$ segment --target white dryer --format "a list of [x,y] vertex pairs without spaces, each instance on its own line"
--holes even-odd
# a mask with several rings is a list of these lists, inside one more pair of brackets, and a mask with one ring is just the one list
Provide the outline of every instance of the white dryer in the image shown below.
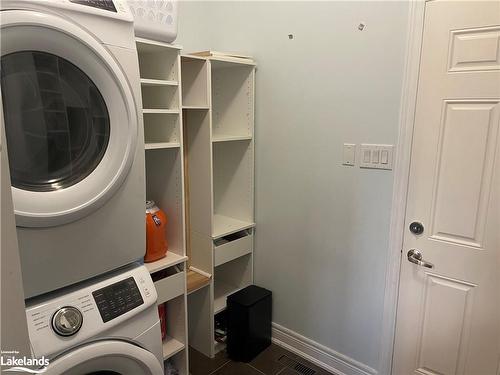
[[144,220],[145,184],[143,134],[138,59],[134,40],[133,19],[125,0],[2,0],[0,4],[1,14],[1,87],[13,197],[20,249],[25,297],[36,296],[101,274],[140,259],[145,252],[145,224]]
[[49,363],[44,374],[53,375],[111,374],[134,375],[163,375],[163,361],[160,324],[156,305],[157,295],[149,273],[144,266],[127,268],[106,279],[95,280],[59,293],[54,293],[48,298],[29,301],[26,310],[30,339],[34,357],[48,359]]

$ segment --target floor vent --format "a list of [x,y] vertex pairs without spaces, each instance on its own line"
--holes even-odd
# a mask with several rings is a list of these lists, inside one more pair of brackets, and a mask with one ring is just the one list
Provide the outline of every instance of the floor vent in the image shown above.
[[300,374],[305,375],[313,375],[317,372],[316,371],[305,365],[291,358],[286,355],[282,355],[278,360],[278,362],[295,371]]

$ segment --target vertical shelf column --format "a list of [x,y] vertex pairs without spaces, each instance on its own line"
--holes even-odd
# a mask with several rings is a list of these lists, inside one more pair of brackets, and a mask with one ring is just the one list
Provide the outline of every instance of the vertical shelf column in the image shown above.
[[183,375],[189,374],[188,363],[187,303],[186,280],[185,214],[184,189],[184,165],[182,123],[182,101],[180,47],[145,39],[136,40],[140,70],[146,158],[146,198],[154,201],[167,215],[166,235],[168,246],[167,256],[155,262],[145,264],[153,278],[158,295],[158,305],[165,304],[167,320],[167,335],[163,342],[163,356],[165,361],[169,361]]
[[250,59],[237,59],[221,56],[204,56],[189,55],[182,57],[185,143],[188,213],[187,226],[188,250],[191,269],[200,270],[210,277],[206,288],[198,288],[188,295],[188,305],[190,345],[207,356],[213,357],[217,351],[223,349],[225,345],[215,341],[215,316],[225,310],[227,296],[253,283],[254,176],[254,84],[255,64]]

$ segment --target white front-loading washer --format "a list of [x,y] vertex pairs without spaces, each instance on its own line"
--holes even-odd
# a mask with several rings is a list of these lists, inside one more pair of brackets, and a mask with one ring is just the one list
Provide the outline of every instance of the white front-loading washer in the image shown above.
[[143,134],[138,60],[134,37],[133,20],[125,0],[2,0],[0,4],[1,64],[1,87],[7,144],[24,286],[26,297],[40,295],[112,270],[137,260],[143,256],[145,249],[145,225],[144,218],[145,184]]
[[105,278],[83,282],[83,284],[33,299],[28,301],[26,312],[33,356],[38,359],[49,359],[44,374],[54,375],[111,374],[134,375],[163,375],[163,362],[160,323],[156,306],[157,294],[147,269],[143,266],[128,267]]

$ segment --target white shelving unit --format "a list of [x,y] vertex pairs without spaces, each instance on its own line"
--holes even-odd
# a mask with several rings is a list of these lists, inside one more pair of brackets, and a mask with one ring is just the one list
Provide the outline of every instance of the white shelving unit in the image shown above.
[[200,270],[211,277],[205,287],[199,287],[188,294],[189,342],[192,347],[212,358],[217,351],[224,349],[224,345],[214,342],[214,317],[225,309],[227,296],[251,284],[253,280],[254,176],[254,86],[255,64],[252,60],[223,57],[187,55],[181,56],[184,150],[186,159],[188,227],[187,236],[190,269]]
[[180,47],[144,39],[136,39],[140,71],[145,141],[146,165],[146,199],[153,200],[167,215],[166,235],[168,243],[167,256],[155,262],[145,264],[153,278],[158,296],[158,305],[166,303],[167,314],[167,336],[163,341],[163,358],[172,362],[182,375],[188,375],[188,351],[186,266],[184,191],[182,117],[182,101],[180,69]]

